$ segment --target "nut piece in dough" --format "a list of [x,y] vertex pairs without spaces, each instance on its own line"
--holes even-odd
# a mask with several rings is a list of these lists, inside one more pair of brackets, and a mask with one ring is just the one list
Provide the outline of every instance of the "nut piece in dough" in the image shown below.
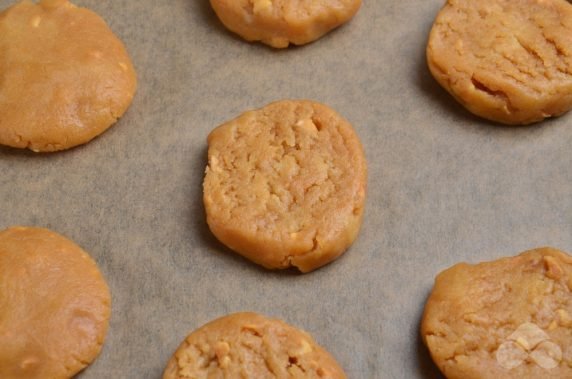
[[[425,308],[421,326],[422,337],[438,367],[448,379],[466,379],[489,378],[505,379],[572,378],[572,335],[566,323],[566,315],[572,314],[572,294],[567,285],[572,275],[572,257],[563,252],[550,248],[542,248],[525,252],[517,256],[474,265],[458,264],[439,274]],[[560,273],[555,280],[554,271]]]
[[91,363],[99,354],[107,331],[110,312],[110,295],[108,287],[95,262],[77,245],[60,235],[46,229],[26,227],[13,227],[0,232],[0,379],[65,379],[70,378]]
[[269,318],[253,313],[235,313],[213,321],[192,332],[179,347],[165,369],[163,379],[214,378],[277,378],[346,379],[345,373],[332,356],[315,342],[310,335],[279,320]]
[[77,7],[66,0],[42,0],[37,4],[27,0],[23,0],[0,13],[0,116],[0,144],[18,148],[27,148],[36,152],[48,152],[66,149],[88,142],[114,124],[130,105],[136,89],[136,76],[129,57],[123,45],[99,16],[90,10]]
[[204,201],[208,225],[215,236],[228,247],[256,263],[271,269],[281,269],[294,266],[303,272],[311,271],[334,260],[348,248],[357,236],[362,220],[366,188],[366,163],[361,144],[351,125],[336,112],[324,105],[309,101],[277,101],[261,109],[247,112],[213,130],[208,138],[208,165],[204,182]]
[[540,121],[548,117],[558,116],[572,109],[572,5],[565,0],[448,0],[436,19],[430,34],[427,50],[428,67],[438,82],[472,113],[490,120],[506,124],[528,124]]
[[330,0],[326,1],[304,0],[210,0],[213,9],[225,27],[248,41],[260,41],[275,48],[287,48],[289,44],[302,45],[318,39],[333,29],[349,21],[357,12],[361,5],[361,0]]

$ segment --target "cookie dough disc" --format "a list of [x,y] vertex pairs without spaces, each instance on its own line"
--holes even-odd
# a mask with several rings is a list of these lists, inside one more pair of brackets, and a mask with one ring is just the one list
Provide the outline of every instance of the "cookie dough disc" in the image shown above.
[[335,28],[349,21],[356,13],[361,5],[361,0],[330,0],[326,1],[306,0],[210,0],[212,6],[222,23],[229,29],[248,41],[259,41],[276,48],[285,48],[290,44],[301,45],[314,41]]
[[527,124],[562,114],[572,109],[572,5],[565,0],[448,0],[436,19],[430,35],[427,50],[428,65],[436,80],[471,112],[484,118],[506,124]]
[[267,318],[254,313],[236,313],[215,320],[192,332],[180,346],[166,367],[163,379],[212,378],[249,378],[253,379],[266,378],[295,378],[338,379],[346,378],[345,373],[330,354],[317,344],[310,335],[279,320]]
[[45,229],[24,227],[14,227],[0,232],[0,379],[69,379],[93,361],[100,352],[108,326],[110,311],[110,292],[95,263],[81,248],[62,236]]
[[553,379],[572,378],[572,257],[560,251],[550,248],[542,248],[525,252],[518,256],[474,265],[458,264],[438,275],[432,292],[426,305],[421,327],[422,338],[429,349],[434,361],[448,379],[481,379],[486,378],[509,379]]
[[92,11],[77,7],[65,0],[42,0],[37,4],[24,0],[0,13],[0,144],[42,152],[62,150],[88,142],[111,126],[126,111],[132,100],[136,87],[135,73],[124,46],[114,35],[102,19]]
[[361,144],[351,125],[333,110],[324,105],[309,101],[279,101],[258,110],[247,112],[235,119],[220,126],[209,135],[208,165],[204,182],[204,199],[208,225],[215,236],[228,247],[266,268],[279,269],[295,266],[303,272],[311,271],[335,259],[347,249],[357,236],[362,220],[366,186],[366,163]]

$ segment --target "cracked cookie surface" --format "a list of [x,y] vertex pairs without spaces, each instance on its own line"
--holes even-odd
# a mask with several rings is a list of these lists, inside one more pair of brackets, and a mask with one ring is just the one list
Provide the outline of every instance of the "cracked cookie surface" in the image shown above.
[[64,237],[46,229],[25,227],[13,227],[0,232],[0,379],[65,379],[70,378],[91,363],[100,352],[108,326],[110,311],[110,295],[108,287],[95,262],[78,246]]
[[537,122],[549,117],[558,116],[572,109],[572,5],[565,0],[448,0],[436,19],[430,34],[427,50],[428,65],[432,74],[440,84],[471,112],[486,119],[506,124],[527,124]]
[[208,138],[208,163],[204,184],[204,200],[208,225],[215,236],[234,251],[267,268],[280,269],[294,266],[303,272],[311,271],[335,259],[345,251],[356,238],[361,224],[366,190],[366,162],[360,141],[349,123],[329,107],[310,101],[278,101],[258,110],[247,112],[213,130]]
[[310,335],[279,320],[269,318],[253,313],[235,313],[213,321],[192,332],[179,347],[164,371],[163,379],[233,378],[258,379],[306,378],[311,379],[346,379],[345,373],[331,355],[316,343]]
[[349,21],[357,12],[361,5],[361,0],[242,0],[210,0],[212,6],[222,23],[230,30],[248,41],[260,41],[275,48],[283,48],[288,47],[290,43],[300,45],[314,41],[335,28]]
[[129,57],[123,45],[99,16],[90,10],[79,8],[65,0],[41,0],[38,4],[25,0],[14,5],[0,13],[0,116],[0,144],[18,148],[26,148],[38,152],[47,152],[67,149],[87,142],[108,129],[126,111],[132,100],[136,87],[136,76]]
[[541,248],[525,252],[517,256],[474,265],[458,264],[446,270],[438,275],[432,292],[427,302],[421,326],[422,337],[437,365],[448,379],[512,378],[533,379],[572,378],[572,257],[560,251],[550,248]]

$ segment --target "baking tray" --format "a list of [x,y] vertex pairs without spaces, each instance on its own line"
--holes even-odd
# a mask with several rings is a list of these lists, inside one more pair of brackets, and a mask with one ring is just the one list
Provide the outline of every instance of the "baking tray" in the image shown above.
[[[103,352],[79,378],[160,378],[167,361],[188,332],[217,317],[236,311],[254,311],[279,318],[308,331],[340,361],[350,378],[441,378],[419,338],[419,321],[436,273],[460,261],[477,262],[515,254],[530,248],[549,245],[572,252],[572,114],[528,127],[500,127],[470,115],[436,84],[426,68],[424,50],[431,25],[444,0],[366,0],[353,21],[313,44],[281,51],[242,41],[222,28],[206,0],[162,0],[116,1],[76,0],[76,4],[98,11],[126,45],[138,73],[139,88],[131,108],[115,126],[87,145],[54,154],[38,154],[0,147],[0,229],[17,224],[48,227],[74,240],[94,257],[109,283],[113,298],[112,317]],[[211,129],[245,111],[283,98],[307,98],[329,104],[351,122],[364,143],[369,169],[368,193],[364,223],[357,241],[341,259],[312,273],[269,272],[229,252],[208,232],[202,202],[202,183],[206,161],[206,138]],[[12,4],[9,0],[0,0],[0,9]]]

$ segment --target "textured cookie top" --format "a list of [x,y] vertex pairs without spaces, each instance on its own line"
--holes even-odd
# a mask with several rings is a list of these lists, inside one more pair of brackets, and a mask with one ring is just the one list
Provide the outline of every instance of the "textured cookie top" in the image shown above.
[[473,113],[488,119],[508,124],[527,124],[564,113],[572,108],[572,5],[565,0],[449,0],[437,17],[431,33],[427,50],[429,67],[437,80]]
[[45,229],[21,227],[15,227],[0,232],[0,379],[69,379],[90,363],[100,352],[107,329],[110,312],[110,297],[109,290],[94,261],[79,247],[64,237]]
[[209,160],[204,183],[204,199],[209,227],[223,243],[257,263],[269,268],[297,267],[302,271],[309,271],[331,261],[344,252],[355,238],[361,224],[365,196],[366,178],[366,163],[361,144],[350,124],[330,108],[311,101],[280,101],[255,111],[250,111],[214,130],[209,136]]
[[448,379],[515,378],[572,378],[572,257],[550,247],[525,252],[518,256],[475,265],[459,264],[439,274],[432,292],[427,303],[422,324],[422,335],[436,363]]
[[259,41],[276,48],[285,48],[291,43],[298,45],[306,44],[319,38],[331,30],[350,20],[361,6],[361,0],[330,0],[326,1],[306,0],[210,0],[213,8],[219,18],[226,27],[248,41]]
[[43,0],[38,4],[25,0],[0,13],[0,116],[0,144],[37,151],[53,151],[65,149],[87,142],[111,126],[125,111],[131,102],[136,88],[135,72],[123,44],[116,38],[102,19],[92,11],[77,7],[64,0]]
[[207,324],[190,334],[178,349],[165,370],[163,379],[219,378],[280,379],[292,378],[341,379],[347,376],[331,355],[318,345],[310,335],[279,320],[267,318],[254,313],[236,313],[218,319]]

